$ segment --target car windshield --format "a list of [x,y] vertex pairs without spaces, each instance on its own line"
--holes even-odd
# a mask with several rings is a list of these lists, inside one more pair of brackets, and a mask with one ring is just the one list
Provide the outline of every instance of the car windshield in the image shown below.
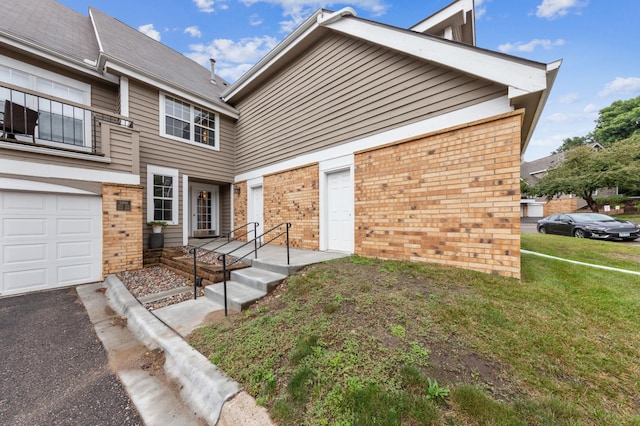
[[612,217],[607,215],[594,213],[585,213],[581,214],[572,214],[571,217],[574,221],[579,222],[614,222],[617,220]]

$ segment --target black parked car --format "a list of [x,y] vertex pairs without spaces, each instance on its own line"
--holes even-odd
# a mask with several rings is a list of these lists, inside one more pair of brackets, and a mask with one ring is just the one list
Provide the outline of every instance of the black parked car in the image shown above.
[[562,235],[573,236],[577,238],[586,238],[620,240],[634,240],[640,237],[640,225],[632,222],[619,220],[607,215],[596,213],[574,213],[570,214],[560,214],[552,215],[542,219],[537,222],[537,229],[539,233],[557,234]]

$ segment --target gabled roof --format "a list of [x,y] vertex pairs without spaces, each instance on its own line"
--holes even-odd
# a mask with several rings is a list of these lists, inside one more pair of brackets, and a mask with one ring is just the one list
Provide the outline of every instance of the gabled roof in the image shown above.
[[114,18],[96,9],[91,6],[89,13],[94,26],[101,54],[101,61],[109,68],[117,72],[162,84],[198,97],[203,98],[223,109],[236,112],[221,100],[221,93],[227,88],[228,83],[216,74],[214,83],[212,83],[211,72],[191,59]]
[[439,36],[448,39],[476,46],[474,0],[457,0],[434,14],[428,17],[411,27],[410,30],[414,31]]
[[4,0],[0,17],[0,40],[16,48],[102,78],[117,81],[113,74],[118,74],[140,79],[155,87],[177,94],[193,101],[223,112],[237,118],[237,110],[221,101],[221,94],[229,84],[217,75],[213,85],[210,71],[189,58],[114,18],[94,8],[89,8],[89,16],[85,16],[53,0]]
[[506,86],[512,108],[526,108],[521,141],[521,152],[525,151],[557,74],[561,61],[545,64],[483,49],[438,37],[359,18],[351,8],[346,8],[336,12],[319,9],[309,18],[223,93],[223,99],[228,102],[232,102],[240,98],[274,74],[287,63],[329,32],[335,32],[393,50],[421,60],[427,61]]
[[30,48],[45,50],[59,58],[89,66],[84,59],[91,63],[98,59],[98,47],[90,20],[84,16],[55,1],[31,0],[8,1],[4,0],[2,4],[2,11],[0,15],[0,38],[12,45],[18,44],[23,49]]

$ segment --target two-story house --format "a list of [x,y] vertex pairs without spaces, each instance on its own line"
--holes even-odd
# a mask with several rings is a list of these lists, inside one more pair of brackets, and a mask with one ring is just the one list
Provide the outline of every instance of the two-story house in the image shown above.
[[293,246],[315,250],[334,250],[370,256],[434,262],[519,278],[519,155],[526,148],[553,83],[560,63],[543,64],[476,48],[473,0],[459,0],[407,30],[358,18],[353,10],[317,11],[233,85],[226,82],[204,67],[93,7],[83,16],[52,0],[8,0],[0,20],[0,295],[101,280],[107,273],[140,267],[151,220],[166,220],[165,247],[186,245],[190,237],[223,233],[248,222],[259,222],[263,230],[281,222],[292,222],[291,238]]

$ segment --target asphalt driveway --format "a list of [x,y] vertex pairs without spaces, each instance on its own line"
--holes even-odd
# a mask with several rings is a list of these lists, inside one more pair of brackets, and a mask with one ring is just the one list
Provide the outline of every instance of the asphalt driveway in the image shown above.
[[97,336],[86,312],[74,289],[58,290],[0,299],[0,425],[140,425],[142,421],[115,374],[110,369],[104,349]]

